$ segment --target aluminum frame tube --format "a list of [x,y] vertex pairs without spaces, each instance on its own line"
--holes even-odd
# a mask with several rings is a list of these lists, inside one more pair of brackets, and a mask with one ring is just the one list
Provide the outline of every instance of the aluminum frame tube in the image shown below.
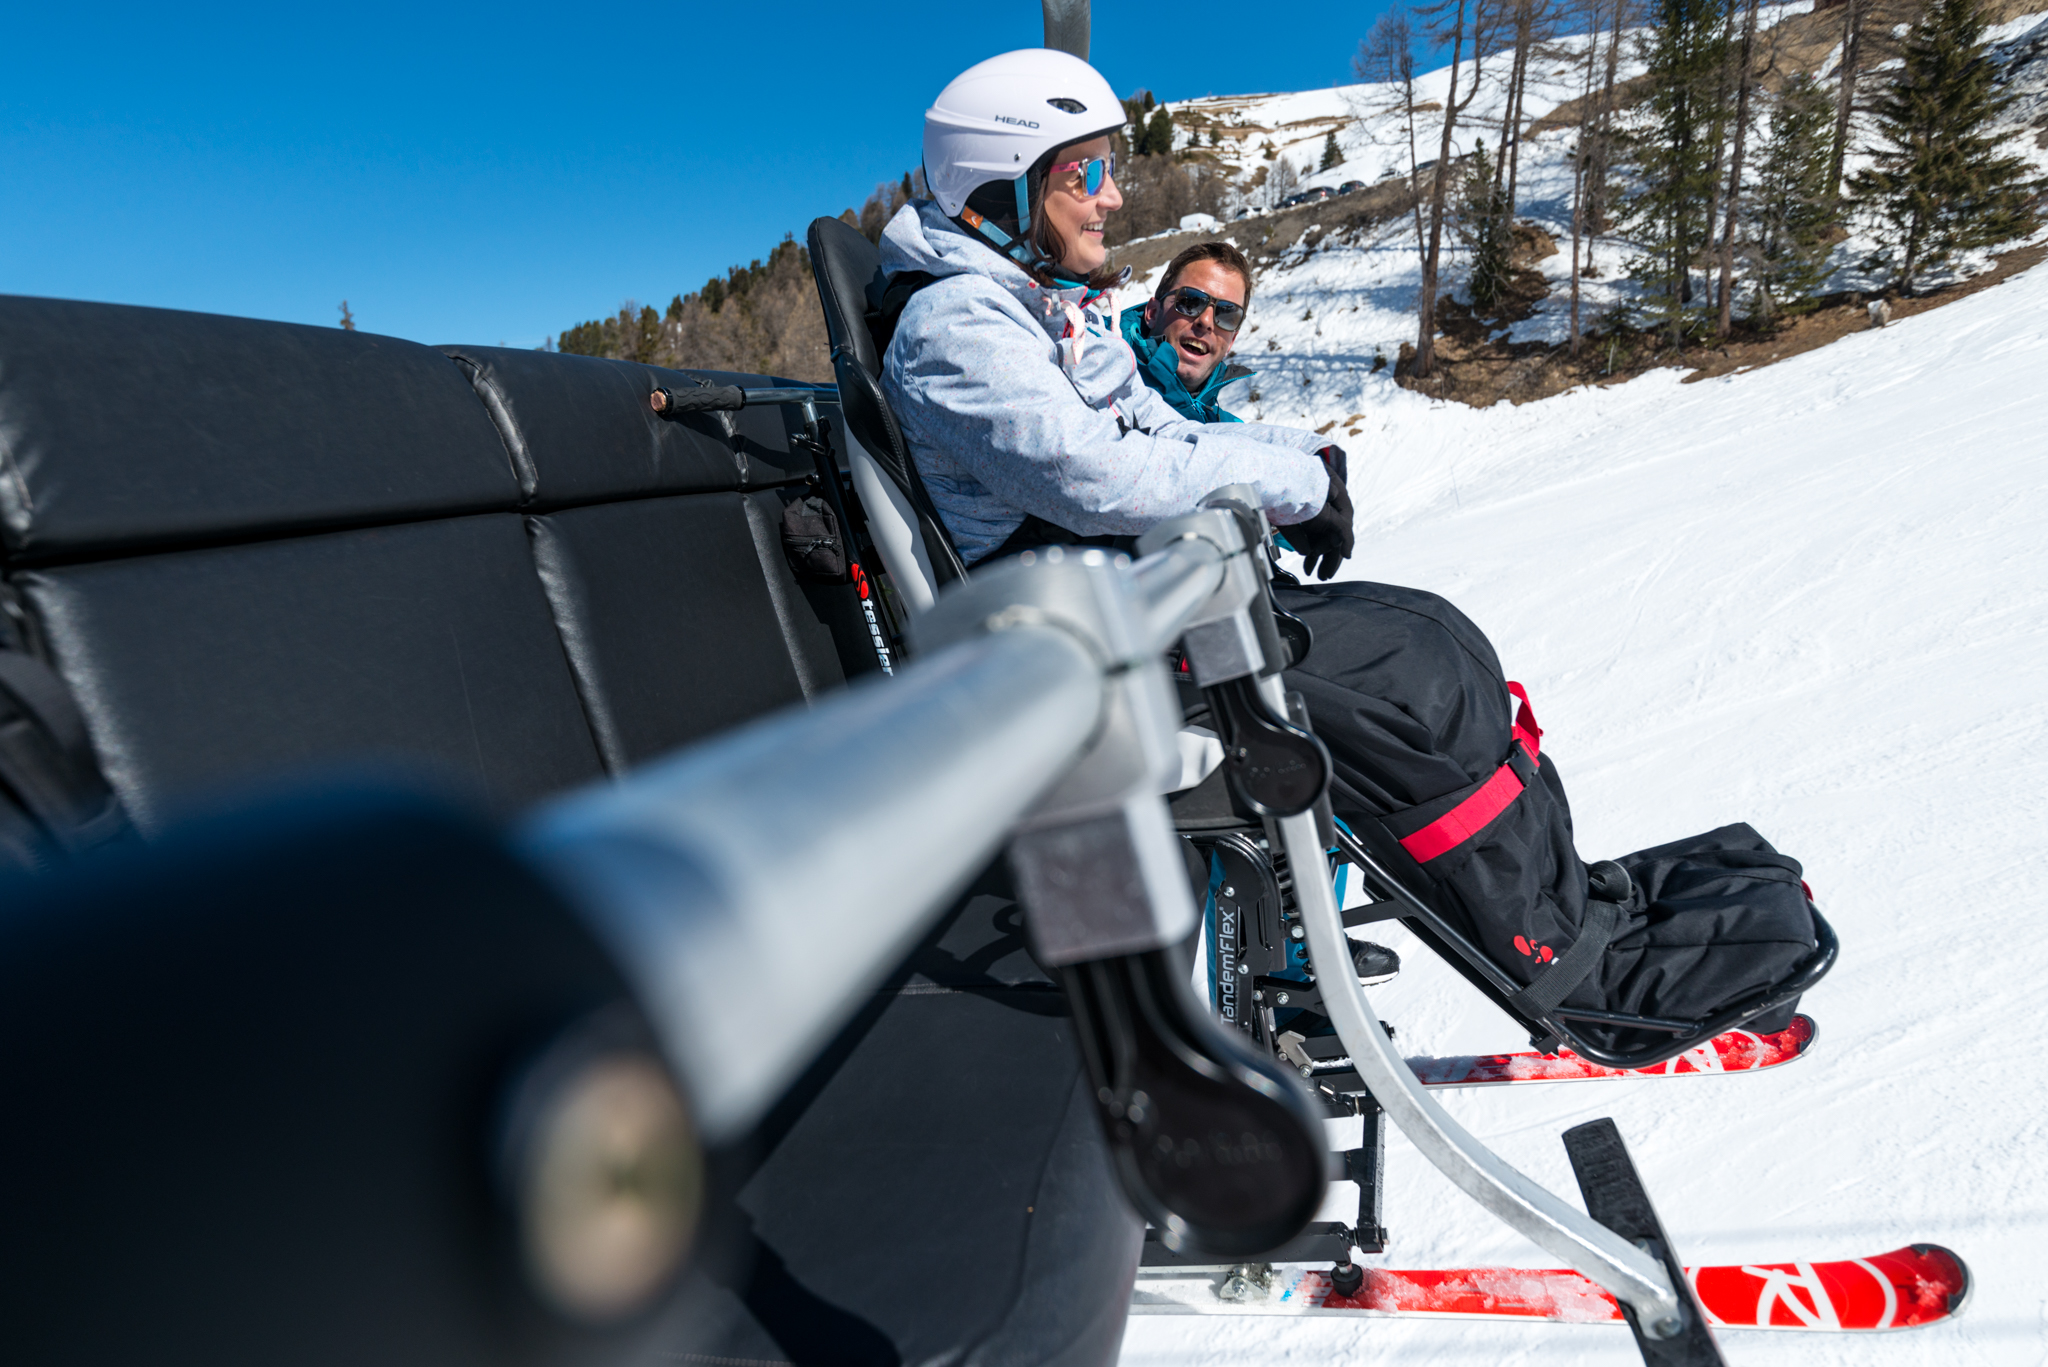
[[988,633],[935,653],[893,678],[854,687],[810,709],[790,710],[540,809],[515,831],[516,846],[567,891],[631,980],[690,1096],[699,1132],[713,1144],[739,1136],[766,1111],[973,875],[1001,849],[1017,822],[1074,763],[1102,721],[1106,695],[1102,663],[1066,630],[1030,624]]
[[[1321,876],[1327,862],[1312,812],[1275,822],[1294,881],[1302,923],[1324,1006],[1358,1074],[1386,1114],[1445,1176],[1492,1214],[1632,1307],[1650,1338],[1666,1338],[1684,1323],[1678,1298],[1661,1263],[1515,1169],[1461,1127],[1422,1086],[1384,1033],[1355,973],[1330,879]],[[1286,715],[1284,689],[1278,676],[1260,680],[1260,689],[1278,715]]]
[[1163,652],[1180,638],[1187,622],[1224,584],[1226,554],[1223,549],[1205,538],[1183,537],[1133,563],[1127,572],[1152,653]]

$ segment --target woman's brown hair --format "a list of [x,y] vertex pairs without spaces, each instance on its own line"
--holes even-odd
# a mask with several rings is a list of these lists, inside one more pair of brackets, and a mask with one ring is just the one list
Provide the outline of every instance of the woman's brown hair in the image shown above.
[[[1023,267],[1036,283],[1051,290],[1064,287],[1053,270],[1063,259],[1069,246],[1048,220],[1043,208],[1049,189],[1050,170],[1066,147],[1046,153],[1026,173],[1029,202],[1033,209],[1029,243],[1044,262],[1052,266]],[[966,208],[1007,229],[1014,229],[1016,213],[1013,182],[993,179],[976,188],[967,199]],[[1100,292],[1122,283],[1124,273],[1106,263],[1082,282],[1091,290]]]

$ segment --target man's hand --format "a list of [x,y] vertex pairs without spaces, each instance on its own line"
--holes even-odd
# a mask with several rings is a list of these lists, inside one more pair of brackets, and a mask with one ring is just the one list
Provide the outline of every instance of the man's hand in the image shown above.
[[1341,476],[1333,467],[1330,473],[1329,488],[1323,508],[1308,521],[1282,529],[1286,539],[1303,555],[1306,573],[1321,581],[1329,580],[1342,562],[1351,556],[1354,546],[1353,508]]
[[1327,471],[1337,480],[1348,482],[1348,463],[1345,451],[1339,446],[1332,444],[1321,448],[1315,453],[1324,463]]

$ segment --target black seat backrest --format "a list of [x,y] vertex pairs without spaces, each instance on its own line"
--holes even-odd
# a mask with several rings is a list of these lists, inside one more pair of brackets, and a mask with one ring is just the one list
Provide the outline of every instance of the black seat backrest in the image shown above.
[[[196,791],[242,785],[290,768],[371,759],[426,769],[500,813],[838,685],[867,641],[851,586],[797,584],[779,543],[780,500],[812,465],[793,458],[783,416],[773,408],[697,425],[656,420],[647,395],[677,374],[620,361],[490,348],[434,348],[370,334],[189,313],[0,296],[0,615],[14,614],[0,645],[47,662],[75,701],[92,757],[129,816],[149,835]],[[16,738],[0,714],[0,746]]]
[[898,424],[880,388],[881,363],[867,319],[880,300],[885,283],[876,247],[857,230],[838,218],[819,218],[812,223],[806,239],[825,317],[843,413],[851,434],[870,454],[915,510],[922,540],[940,585],[965,577],[965,565],[926,491]]

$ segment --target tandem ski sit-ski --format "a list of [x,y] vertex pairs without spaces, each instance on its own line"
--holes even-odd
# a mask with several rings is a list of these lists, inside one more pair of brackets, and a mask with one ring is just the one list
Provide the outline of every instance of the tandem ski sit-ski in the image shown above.
[[[808,234],[849,434],[851,539],[885,585],[884,602],[911,605],[901,640],[907,659],[1009,622],[1056,621],[1118,667],[1117,700],[1093,746],[1008,849],[1034,957],[1063,987],[1119,1185],[1148,1224],[1134,1313],[1461,1315],[1625,1323],[1648,1363],[1718,1364],[1717,1327],[1914,1328],[1954,1316],[1966,1300],[1970,1275],[1956,1254],[1924,1244],[1864,1259],[1689,1268],[1662,1225],[1615,1125],[1596,1120],[1564,1134],[1583,1204],[1569,1202],[1511,1167],[1447,1113],[1434,1095],[1443,1088],[1761,1072],[1798,1062],[1818,1036],[1798,1002],[1834,965],[1838,944],[1791,860],[1745,824],[1588,866],[1572,850],[1564,795],[1525,691],[1502,676],[1491,646],[1455,608],[1418,591],[1346,582],[1307,590],[1279,571],[1274,536],[1254,490],[1234,485],[1143,534],[1129,552],[1049,544],[966,570],[922,486],[884,393],[872,325],[889,294],[874,246],[843,222],[819,219]],[[1389,1269],[1382,1206],[1385,1126],[1390,1122],[1457,1187],[1568,1269]],[[1529,1036],[1528,1053],[1406,1058],[1365,994],[1384,971],[1346,932],[1396,920]],[[1344,634],[1393,620],[1420,621],[1411,657]],[[1348,695],[1304,662],[1367,659],[1380,674]],[[1332,1176],[1357,1184],[1355,1221],[1317,1221]],[[1373,772],[1376,754],[1455,781],[1403,784]],[[1326,1120],[1358,1117],[1359,1144],[1332,1156]],[[1310,718],[1319,713],[1359,722],[1325,738]],[[1170,613],[1177,625],[1162,637],[1141,624]]]
[[[1650,1362],[1718,1363],[1714,1330],[1758,1328],[1835,1331],[1920,1328],[1954,1318],[1969,1298],[1970,1272],[1954,1251],[1925,1243],[1865,1257],[1686,1267],[1658,1219],[1615,1125],[1597,1120],[1564,1134],[1591,1220],[1507,1166],[1438,1107],[1430,1093],[1447,1088],[1756,1073],[1802,1060],[1819,1034],[1813,1018],[1789,1010],[1835,962],[1835,936],[1815,909],[1808,949],[1781,978],[1687,1020],[1593,1006],[1508,976],[1476,943],[1475,924],[1386,827],[1334,819],[1328,794],[1329,764],[1300,701],[1267,672],[1250,687],[1216,687],[1201,632],[1188,632],[1183,673],[1199,683],[1224,758],[1203,783],[1170,799],[1180,833],[1208,880],[1196,977],[1206,979],[1212,1011],[1231,1034],[1294,1074],[1329,1117],[1360,1116],[1362,1140],[1332,1167],[1359,1188],[1356,1222],[1312,1222],[1275,1247],[1230,1256],[1155,1219],[1134,1296],[1133,1313],[1485,1318],[1627,1324]],[[1404,1269],[1366,1264],[1390,1246],[1381,1214],[1384,1130],[1389,1116],[1454,1183],[1573,1267]],[[1529,1052],[1404,1058],[1364,995],[1377,967],[1346,930],[1398,919],[1530,1033]],[[1590,895],[1636,913],[1705,879],[1721,897],[1778,856],[1744,826],[1590,868]],[[1273,613],[1273,626],[1256,632],[1296,664],[1313,636],[1275,607],[1270,532],[1226,493],[1211,502],[1237,514],[1262,592],[1249,595],[1245,611]],[[1794,863],[1766,874],[1812,906]],[[1519,689],[1518,743],[1541,735]],[[1349,878],[1361,881],[1365,903],[1341,908]]]

